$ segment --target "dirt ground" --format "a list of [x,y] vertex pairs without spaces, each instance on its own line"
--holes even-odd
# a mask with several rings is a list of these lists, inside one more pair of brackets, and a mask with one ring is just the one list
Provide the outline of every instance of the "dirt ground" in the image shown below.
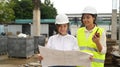
[[41,66],[38,60],[37,55],[35,55],[31,57],[26,59],[27,58],[16,58],[10,57],[10,58],[6,55],[1,55],[0,58],[0,67],[41,67]]
[[[27,59],[25,58],[16,58],[10,57],[9,59],[8,55],[0,55],[0,67],[42,67],[38,60],[37,55],[36,53],[35,55]],[[109,65],[105,65],[105,67],[118,67],[111,64]]]

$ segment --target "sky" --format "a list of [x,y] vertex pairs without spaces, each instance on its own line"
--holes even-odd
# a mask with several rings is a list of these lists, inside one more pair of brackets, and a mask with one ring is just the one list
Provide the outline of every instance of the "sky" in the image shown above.
[[[53,4],[54,6],[57,10],[58,14],[63,13],[68,14],[72,14],[81,13],[84,8],[88,6],[90,6],[94,7],[97,11],[97,13],[112,13],[112,8],[117,8],[118,10],[119,4],[118,6],[119,0],[115,0],[111,1],[113,0],[50,0]],[[112,2],[114,1],[115,4],[116,5],[112,5]],[[44,2],[44,0],[40,0],[43,2]]]

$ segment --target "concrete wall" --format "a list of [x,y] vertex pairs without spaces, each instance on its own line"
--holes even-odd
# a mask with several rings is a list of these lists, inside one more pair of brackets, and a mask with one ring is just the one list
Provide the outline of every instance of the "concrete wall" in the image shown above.
[[[6,29],[8,33],[8,34],[12,35],[16,35],[17,32],[19,32],[17,31],[22,32],[22,25],[8,25]],[[48,37],[49,31],[49,25],[47,24],[41,24],[40,29],[41,34],[43,35],[47,35]],[[31,36],[33,36],[33,25],[31,23]]]
[[49,31],[49,25],[47,24],[41,24],[41,29],[40,27],[41,34],[46,34],[48,37]]
[[107,25],[97,25],[100,27],[105,29],[105,31],[111,30],[111,26]]
[[8,25],[7,30],[7,32],[11,32],[13,34],[11,35],[16,35],[17,32],[19,32],[17,31],[22,32],[22,25]]
[[2,32],[6,32],[4,30],[4,25],[0,25],[0,35]]
[[[49,31],[49,25],[47,24],[41,24],[40,27],[40,33],[42,34],[46,34],[48,37]],[[31,23],[31,36],[33,36],[33,25]]]

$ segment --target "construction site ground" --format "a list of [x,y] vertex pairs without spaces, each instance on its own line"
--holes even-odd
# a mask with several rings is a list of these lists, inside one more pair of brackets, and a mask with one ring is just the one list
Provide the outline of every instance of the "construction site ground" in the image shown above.
[[[0,67],[41,67],[41,66],[38,60],[37,55],[35,55],[29,58],[20,58],[8,57],[8,55],[1,55],[0,58]],[[112,64],[106,64],[105,67],[117,67]]]
[[8,57],[8,55],[1,55],[0,58],[0,67],[41,67],[41,66],[38,60],[37,55],[32,56],[28,58],[24,58],[14,57]]

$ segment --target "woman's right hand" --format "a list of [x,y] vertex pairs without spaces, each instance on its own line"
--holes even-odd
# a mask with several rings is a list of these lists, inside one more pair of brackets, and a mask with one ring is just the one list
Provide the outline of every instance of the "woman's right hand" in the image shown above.
[[90,61],[93,61],[93,56],[92,55],[89,57]]
[[38,60],[41,61],[43,60],[43,58],[39,53],[38,55]]

